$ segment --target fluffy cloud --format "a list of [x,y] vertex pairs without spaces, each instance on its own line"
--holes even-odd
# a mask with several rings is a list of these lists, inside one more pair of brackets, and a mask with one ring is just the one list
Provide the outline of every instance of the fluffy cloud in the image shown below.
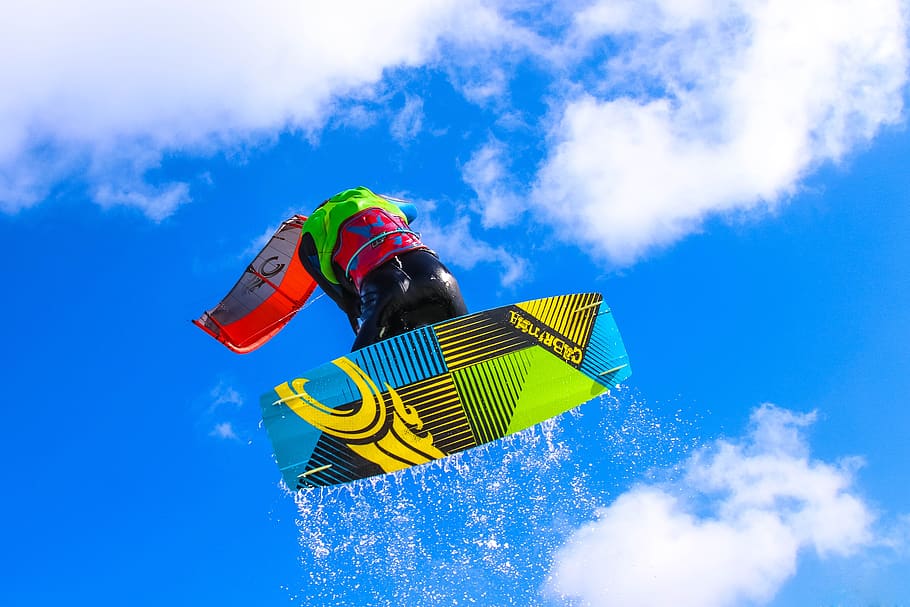
[[547,590],[555,595],[579,597],[591,606],[671,605],[709,607],[768,601],[796,570],[799,551],[813,548],[820,556],[851,554],[874,541],[872,526],[875,519],[868,505],[856,494],[852,484],[857,461],[849,459],[833,464],[810,459],[802,429],[814,421],[814,415],[799,415],[767,404],[754,412],[750,431],[744,442],[721,441],[689,458],[683,482],[673,486],[641,485],[620,496],[615,502],[599,511],[597,520],[581,527],[555,557]]
[[532,197],[566,236],[589,245],[595,253],[617,265],[630,264],[653,249],[663,247],[698,229],[707,216],[774,204],[793,191],[799,179],[820,162],[835,160],[874,135],[882,125],[900,120],[908,62],[905,17],[900,0],[846,0],[834,3],[818,0],[804,2],[733,0],[722,2],[652,0],[647,2],[599,1],[577,14],[573,40],[582,54],[598,49],[609,36],[621,49],[604,63],[583,92],[575,94],[560,106],[550,134],[551,144]]
[[9,212],[38,202],[59,179],[84,174],[99,203],[136,205],[160,219],[189,198],[184,183],[141,186],[144,174],[159,164],[164,152],[185,151],[204,153],[256,136],[271,137],[284,130],[319,128],[339,95],[368,96],[387,68],[418,65],[430,59],[442,32],[456,30],[496,33],[496,15],[472,2],[406,0],[387,4],[351,0],[330,5],[279,0],[251,4],[234,1],[185,3],[173,0],[123,3],[110,0],[91,0],[77,5],[40,0],[15,6],[0,22],[0,178],[0,208]]

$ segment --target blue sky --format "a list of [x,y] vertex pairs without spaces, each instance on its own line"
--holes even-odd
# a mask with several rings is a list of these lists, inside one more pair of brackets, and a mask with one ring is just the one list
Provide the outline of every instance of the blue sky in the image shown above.
[[[338,3],[319,9],[293,3],[121,3],[93,0],[74,8],[39,1],[7,10],[0,32],[0,242],[10,270],[0,307],[5,323],[3,410],[0,603],[7,605],[93,604],[584,605],[906,605],[910,600],[910,493],[906,481],[910,349],[909,138],[906,131],[908,5],[898,0],[823,2],[676,1]],[[267,346],[247,356],[232,355],[188,322],[226,293],[264,239],[287,217],[355,184],[407,198],[419,205],[417,227],[457,274],[470,310],[575,291],[601,290],[617,316],[635,371],[627,387],[531,431],[444,462],[349,487],[293,496],[283,490],[258,413],[258,397],[278,379],[310,369],[347,350],[353,335],[328,298],[318,298]]]

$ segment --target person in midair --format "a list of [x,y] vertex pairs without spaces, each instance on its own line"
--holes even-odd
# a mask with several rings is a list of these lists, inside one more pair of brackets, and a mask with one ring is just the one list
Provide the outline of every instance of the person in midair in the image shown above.
[[318,206],[303,225],[298,255],[305,269],[347,316],[356,334],[352,351],[417,328],[466,314],[467,310],[457,280],[410,226],[416,215],[416,208],[411,203],[378,195],[365,187],[356,187],[336,194]]

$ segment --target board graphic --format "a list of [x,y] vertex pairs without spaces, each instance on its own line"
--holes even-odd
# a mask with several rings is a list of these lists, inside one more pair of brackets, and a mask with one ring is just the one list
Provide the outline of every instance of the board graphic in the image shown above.
[[291,489],[339,484],[432,461],[497,439],[532,426],[590,400],[632,375],[627,354],[611,312],[599,293],[583,293],[539,299],[471,314],[412,331],[358,350],[276,386],[261,398],[263,420],[285,481]]

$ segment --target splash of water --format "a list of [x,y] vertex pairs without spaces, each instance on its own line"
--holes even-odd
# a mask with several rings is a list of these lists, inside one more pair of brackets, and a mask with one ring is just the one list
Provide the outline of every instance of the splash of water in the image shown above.
[[308,490],[295,494],[301,550],[302,588],[290,598],[303,604],[366,605],[524,605],[541,604],[539,589],[547,575],[553,554],[570,533],[633,480],[656,469],[671,469],[698,443],[692,422],[685,421],[679,411],[669,416],[655,413],[630,392],[614,392],[560,417],[494,443],[423,466],[339,487]]

